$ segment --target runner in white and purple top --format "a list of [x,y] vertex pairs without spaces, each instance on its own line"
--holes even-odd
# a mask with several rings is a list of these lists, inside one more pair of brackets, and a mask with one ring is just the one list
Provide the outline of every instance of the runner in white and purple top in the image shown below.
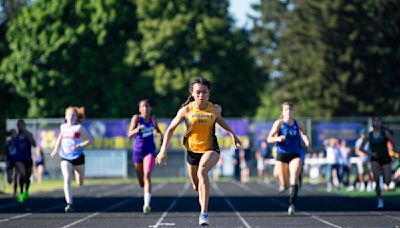
[[75,174],[75,179],[77,183],[77,186],[82,186],[84,182],[85,160],[83,149],[84,148],[93,142],[93,138],[82,124],[85,114],[84,107],[73,107],[71,106],[65,109],[65,117],[66,123],[60,125],[60,134],[59,134],[54,148],[50,155],[54,158],[58,151],[61,158],[60,166],[64,181],[64,193],[66,204],[64,209],[67,213],[73,211],[73,196],[71,180],[74,172]]
[[157,122],[154,116],[152,117],[150,116],[151,110],[150,102],[146,99],[139,101],[138,107],[140,114],[133,115],[127,134],[129,138],[134,138],[133,151],[132,161],[136,171],[137,177],[139,184],[143,189],[144,194],[144,198],[143,213],[148,214],[151,210],[150,206],[151,198],[151,171],[152,171],[155,159],[155,153],[156,147],[155,147],[153,131],[156,130],[162,140],[162,133],[158,127]]
[[154,158],[155,156],[155,148],[156,150],[154,139],[153,132],[155,129],[155,125],[152,118],[151,120],[151,117],[147,123],[144,118],[140,115],[138,119],[138,124],[141,127],[140,132],[134,135],[133,153],[133,157],[132,159],[134,163],[143,163],[143,159],[149,154],[151,154]]

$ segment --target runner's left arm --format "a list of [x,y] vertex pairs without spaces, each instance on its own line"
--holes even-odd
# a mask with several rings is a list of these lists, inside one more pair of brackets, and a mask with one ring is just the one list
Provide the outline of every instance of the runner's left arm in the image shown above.
[[240,140],[229,126],[222,117],[221,112],[222,114],[222,110],[221,106],[217,105],[214,105],[214,108],[216,116],[216,121],[224,130],[228,132],[230,136],[231,136],[235,146],[239,149],[241,145],[241,141]]

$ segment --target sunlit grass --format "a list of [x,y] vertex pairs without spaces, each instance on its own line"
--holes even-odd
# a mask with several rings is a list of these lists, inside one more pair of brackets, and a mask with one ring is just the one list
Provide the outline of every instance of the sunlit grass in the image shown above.
[[[363,191],[361,192],[356,189],[352,191],[348,191],[344,188],[340,189],[335,189],[335,187],[332,191],[332,193],[352,197],[358,197],[373,198],[377,197],[375,191]],[[387,192],[383,190],[382,191],[382,198],[393,203],[395,203],[400,204],[400,188],[399,187]],[[318,189],[318,190],[327,192],[325,187],[322,187]]]
[[[63,187],[63,180],[59,179],[51,180],[45,179],[40,184],[35,181],[31,181],[30,192],[32,194],[51,191],[56,190],[61,190]],[[136,177],[131,177],[129,178],[85,178],[85,185],[107,185],[128,184],[137,184]],[[175,178],[152,178],[152,182],[155,184],[160,183],[183,183],[189,179],[182,177],[177,177]],[[3,178],[1,178],[0,185],[0,194],[4,194],[11,195],[13,191],[12,184],[5,183]],[[73,182],[73,186],[77,186],[74,180]]]
[[[62,190],[63,186],[63,179],[56,179],[52,180],[46,179],[40,184],[35,181],[32,181],[30,189],[31,194],[47,192],[55,190]],[[127,178],[85,178],[85,185],[107,185],[130,184],[137,184],[137,180],[136,177],[131,177]],[[369,192],[365,191],[360,193],[358,190],[351,191],[347,191],[343,188],[344,189],[333,189],[331,193],[353,197],[375,197],[375,191]],[[189,181],[189,177],[153,177],[152,180],[153,184],[162,183],[183,183]],[[381,191],[385,200],[389,200],[400,204],[400,187],[388,192]],[[0,178],[0,194],[12,195],[12,185],[4,182],[4,178]],[[230,177],[220,177],[217,182],[228,182],[233,179]],[[319,185],[320,187],[316,188],[320,191],[326,191],[326,188]],[[249,182],[255,182],[259,179],[253,176]],[[304,183],[309,183],[308,178],[305,178]],[[73,182],[73,186],[77,186],[74,180]],[[210,178],[211,181],[215,181],[211,176]],[[272,177],[271,179],[274,183],[275,180]]]

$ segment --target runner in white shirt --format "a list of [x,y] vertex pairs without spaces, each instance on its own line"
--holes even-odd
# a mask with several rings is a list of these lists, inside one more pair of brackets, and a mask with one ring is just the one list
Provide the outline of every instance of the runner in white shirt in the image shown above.
[[81,124],[84,117],[84,108],[68,107],[65,111],[65,116],[66,122],[60,126],[60,133],[57,139],[55,147],[51,153],[51,157],[55,157],[58,150],[61,158],[61,169],[64,180],[64,192],[66,203],[65,212],[72,212],[73,210],[72,188],[71,184],[72,172],[74,170],[77,183],[78,186],[83,185],[84,179],[84,171],[85,157],[82,149],[94,141],[85,128]]

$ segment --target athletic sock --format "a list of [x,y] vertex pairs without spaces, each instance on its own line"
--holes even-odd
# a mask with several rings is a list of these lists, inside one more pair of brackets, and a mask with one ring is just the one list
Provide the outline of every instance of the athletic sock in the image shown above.
[[296,202],[298,193],[298,185],[291,185],[290,188],[290,195],[289,204],[292,205],[293,203],[293,206]]
[[144,192],[144,205],[149,206],[150,206],[151,200],[151,193],[146,192],[145,194]]

